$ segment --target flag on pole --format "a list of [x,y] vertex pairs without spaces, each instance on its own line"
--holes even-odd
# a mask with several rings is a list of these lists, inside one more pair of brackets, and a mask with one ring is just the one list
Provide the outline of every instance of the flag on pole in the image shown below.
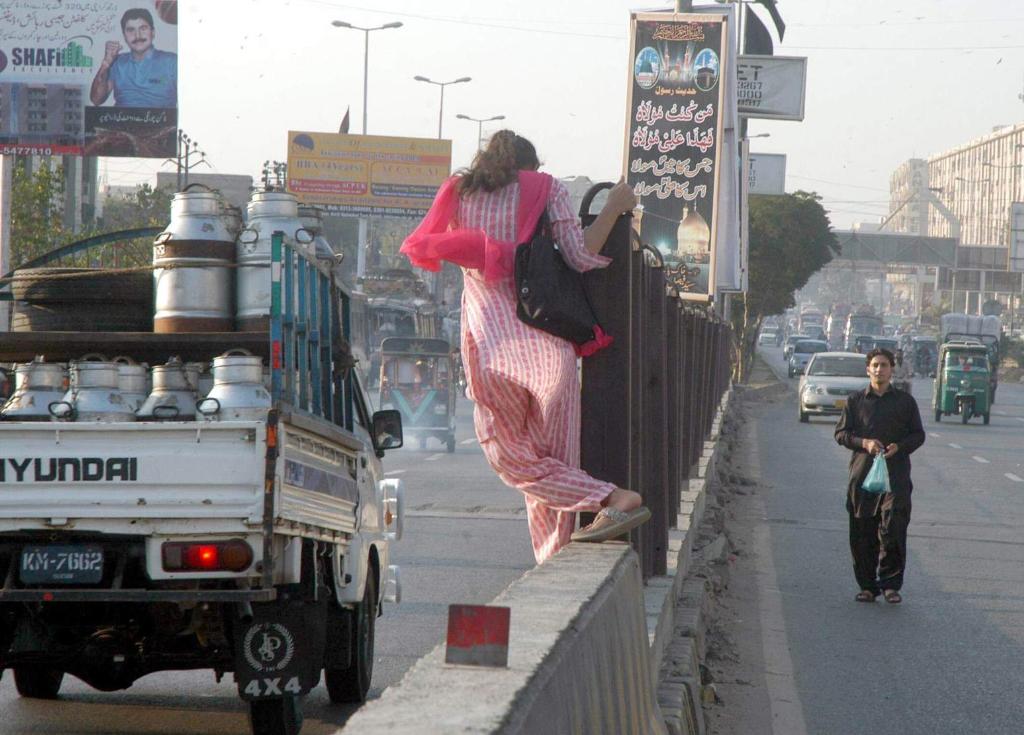
[[757,13],[753,12],[749,5],[743,4],[744,16],[744,37],[742,54],[773,55],[773,42],[768,30],[758,17]]
[[346,107],[346,112],[341,122],[339,129],[339,134],[346,134],[349,132],[350,122],[350,107]]
[[763,5],[767,10],[772,19],[778,33],[780,42],[784,39],[785,24],[777,8],[776,4],[777,0],[756,0],[757,4]]

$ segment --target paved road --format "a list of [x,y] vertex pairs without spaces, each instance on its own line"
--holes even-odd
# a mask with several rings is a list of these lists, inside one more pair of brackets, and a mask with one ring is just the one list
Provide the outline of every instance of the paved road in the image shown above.
[[[765,627],[764,665],[776,728],[749,730],[780,735],[890,733],[917,735],[1024,732],[1024,655],[1024,410],[1024,385],[1001,385],[989,427],[976,420],[967,425],[934,422],[930,412],[931,379],[916,379],[913,387],[928,433],[926,445],[913,456],[914,501],[904,605],[857,604],[848,549],[844,497],[849,452],[833,442],[833,419],[812,419],[810,425],[798,424],[795,394],[751,411],[751,430],[760,467],[764,516],[759,544],[769,573],[759,583],[760,620],[779,622]],[[768,349],[762,352],[784,377],[781,350]]]
[[[404,480],[407,506],[405,537],[394,548],[394,558],[402,568],[403,598],[401,605],[387,605],[378,623],[372,696],[399,680],[412,663],[444,639],[449,603],[486,603],[534,564],[521,496],[500,483],[487,466],[472,433],[471,403],[461,399],[458,408],[458,446],[451,456],[434,440],[422,451],[416,442],[386,455],[387,474]],[[249,732],[244,708],[230,675],[217,685],[209,671],[149,675],[124,692],[100,693],[68,676],[57,703],[19,699],[9,672],[0,679],[0,735],[83,735],[87,734],[148,735],[244,735]],[[322,685],[306,699],[303,735],[333,734],[355,708],[331,706]]]

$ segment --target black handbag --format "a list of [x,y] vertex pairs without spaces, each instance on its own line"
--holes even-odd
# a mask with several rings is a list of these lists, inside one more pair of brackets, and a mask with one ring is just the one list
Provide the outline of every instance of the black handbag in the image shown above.
[[550,222],[546,211],[541,215],[531,241],[518,245],[515,253],[514,276],[517,300],[517,316],[523,323],[571,342],[579,355],[587,356],[610,344],[612,340],[603,331],[598,323],[587,294],[581,273],[574,270],[566,263],[553,236]]

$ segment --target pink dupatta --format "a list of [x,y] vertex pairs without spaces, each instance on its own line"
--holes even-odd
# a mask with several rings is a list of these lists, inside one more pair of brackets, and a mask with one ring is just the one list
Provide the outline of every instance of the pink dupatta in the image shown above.
[[490,238],[482,229],[451,229],[459,207],[457,184],[460,177],[452,176],[442,184],[429,211],[419,226],[404,240],[400,252],[406,255],[414,266],[433,272],[440,271],[442,261],[447,261],[463,267],[480,271],[488,283],[512,276],[515,250],[518,245],[529,240],[541,215],[545,210],[552,183],[551,175],[530,171],[518,171],[519,189],[516,242],[506,242]]
[[[508,242],[492,239],[481,229],[452,228],[458,211],[459,199],[457,188],[458,176],[449,177],[441,186],[430,209],[418,227],[404,240],[400,250],[415,267],[434,272],[441,270],[441,261],[447,261],[466,268],[478,270],[483,274],[485,282],[493,282],[512,277],[514,270],[514,259],[516,248],[531,238],[540,217],[545,210],[552,184],[551,175],[531,171],[518,171],[518,180],[520,188],[517,215],[516,242]],[[594,339],[582,345],[573,344],[576,354],[582,357],[589,356],[612,344],[613,338],[605,333],[598,324],[594,326]]]

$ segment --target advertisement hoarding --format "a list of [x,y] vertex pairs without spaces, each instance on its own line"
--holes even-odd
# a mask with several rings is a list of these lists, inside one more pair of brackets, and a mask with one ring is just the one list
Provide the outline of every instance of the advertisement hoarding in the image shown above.
[[439,187],[451,172],[451,140],[289,131],[288,136],[288,191],[296,195],[300,202],[319,206],[329,213],[348,216],[422,217],[429,208]]
[[665,261],[666,275],[683,298],[708,301],[714,294],[718,183],[723,129],[723,77],[729,68],[728,23],[724,15],[637,13],[631,15],[631,32],[625,176],[644,210],[639,223],[640,239],[658,249]]
[[781,195],[785,193],[786,154],[749,153],[748,180],[749,192],[753,194],[772,195]]
[[795,57],[752,55],[739,55],[737,63],[738,98],[740,116],[750,118],[803,121],[804,117],[807,63],[806,57]]
[[166,157],[175,155],[177,142],[177,0],[105,0],[101,2],[40,2],[36,0],[7,0],[0,11],[0,153],[58,155]]

